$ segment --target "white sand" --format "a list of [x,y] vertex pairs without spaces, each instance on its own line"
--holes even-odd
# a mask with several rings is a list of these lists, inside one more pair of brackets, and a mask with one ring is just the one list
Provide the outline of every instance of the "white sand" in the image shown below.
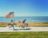
[[[30,27],[30,30],[13,30],[13,28],[5,27],[0,27],[0,32],[31,32],[29,31],[35,32],[46,31],[48,31],[48,27]],[[21,28],[16,28],[16,27],[14,28],[19,29]]]

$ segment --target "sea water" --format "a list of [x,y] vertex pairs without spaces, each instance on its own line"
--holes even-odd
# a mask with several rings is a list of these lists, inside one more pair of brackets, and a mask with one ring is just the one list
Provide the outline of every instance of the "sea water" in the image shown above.
[[14,22],[19,21],[24,21],[22,20],[26,19],[26,22],[31,22],[29,21],[34,22],[48,22],[48,16],[28,16],[24,17],[18,17],[10,18],[0,17],[0,22],[10,22],[12,18],[14,21]]

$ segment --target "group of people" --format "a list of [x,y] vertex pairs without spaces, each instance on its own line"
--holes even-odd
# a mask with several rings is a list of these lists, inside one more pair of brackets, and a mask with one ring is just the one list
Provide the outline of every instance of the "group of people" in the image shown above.
[[[23,28],[26,27],[28,27],[28,23],[26,23],[26,19],[25,19],[21,22],[22,21],[17,21],[20,23],[18,25]],[[14,24],[16,27],[17,24],[13,22],[13,20],[10,21],[12,22],[8,24],[10,29],[10,27],[13,27],[14,30]]]

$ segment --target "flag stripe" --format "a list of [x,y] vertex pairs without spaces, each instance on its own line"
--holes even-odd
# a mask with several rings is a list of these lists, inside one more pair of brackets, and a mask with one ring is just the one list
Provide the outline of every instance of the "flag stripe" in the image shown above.
[[6,14],[6,18],[13,18],[14,16],[14,12],[10,12],[7,16]]

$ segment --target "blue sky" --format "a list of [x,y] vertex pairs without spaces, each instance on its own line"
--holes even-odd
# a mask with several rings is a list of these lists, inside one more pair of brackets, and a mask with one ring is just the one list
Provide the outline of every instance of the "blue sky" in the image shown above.
[[7,13],[11,11],[14,11],[15,12],[15,16],[48,16],[48,0],[0,0],[0,16],[3,16]]

